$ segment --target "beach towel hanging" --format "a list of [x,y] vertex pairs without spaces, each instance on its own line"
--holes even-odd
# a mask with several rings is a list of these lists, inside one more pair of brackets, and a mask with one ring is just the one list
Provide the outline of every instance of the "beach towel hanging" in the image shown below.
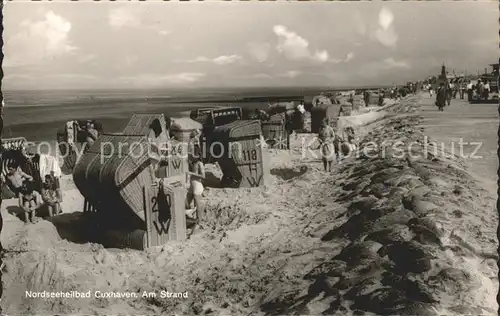
[[55,177],[59,178],[62,174],[61,169],[57,160],[55,157],[44,154],[41,154],[39,163],[40,169],[40,175],[43,180],[46,175],[50,175],[53,171],[54,178]]

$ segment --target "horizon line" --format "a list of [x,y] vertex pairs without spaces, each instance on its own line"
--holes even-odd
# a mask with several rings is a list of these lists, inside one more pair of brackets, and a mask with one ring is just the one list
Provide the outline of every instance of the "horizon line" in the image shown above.
[[392,84],[375,84],[371,85],[361,85],[331,86],[277,86],[273,87],[267,86],[262,86],[248,87],[244,86],[226,87],[221,86],[217,87],[216,86],[196,87],[169,88],[165,87],[164,88],[156,87],[144,87],[140,88],[136,87],[132,88],[104,88],[100,87],[92,88],[6,88],[2,88],[3,92],[10,91],[87,91],[108,91],[112,90],[117,91],[131,91],[129,90],[139,91],[164,90],[165,92],[172,91],[195,90],[238,90],[257,90],[261,89],[266,90],[292,89],[299,90],[350,90],[359,89],[392,87]]

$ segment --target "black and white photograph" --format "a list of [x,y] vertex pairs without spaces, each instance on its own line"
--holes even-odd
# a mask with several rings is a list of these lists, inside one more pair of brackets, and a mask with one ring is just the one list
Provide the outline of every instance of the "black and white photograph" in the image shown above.
[[499,315],[498,171],[499,167],[499,4],[495,1],[10,1],[2,1],[2,24],[0,146],[0,315],[422,315],[426,316]]

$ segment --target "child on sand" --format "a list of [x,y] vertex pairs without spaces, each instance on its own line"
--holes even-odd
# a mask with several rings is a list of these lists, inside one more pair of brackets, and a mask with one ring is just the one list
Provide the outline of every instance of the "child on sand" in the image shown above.
[[355,133],[353,128],[349,126],[344,129],[344,140],[342,144],[342,153],[344,157],[346,157],[355,152],[357,147],[356,146],[356,142]]
[[323,163],[325,172],[331,172],[332,163],[335,158],[335,151],[333,142],[335,137],[335,133],[332,127],[328,123],[328,119],[323,119],[321,128],[318,135],[318,138],[320,142],[320,149]]
[[22,189],[19,195],[19,206],[24,210],[25,214],[25,223],[35,223],[34,219],[36,210],[39,209],[42,204],[42,197],[38,192],[34,190],[32,184],[26,184]]
[[55,186],[55,181],[51,175],[46,175],[44,184],[43,182],[42,197],[43,201],[47,207],[48,211],[50,217],[54,216],[60,213],[60,205]]

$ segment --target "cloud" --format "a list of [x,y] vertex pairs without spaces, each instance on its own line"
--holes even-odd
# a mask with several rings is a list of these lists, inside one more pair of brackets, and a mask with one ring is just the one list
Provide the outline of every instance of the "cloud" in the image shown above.
[[43,89],[57,89],[70,87],[81,87],[90,84],[103,84],[102,78],[91,74],[81,73],[50,73],[31,75],[20,73],[22,74],[7,74],[4,78],[5,87],[8,89],[21,85],[26,88]]
[[265,80],[273,79],[277,79],[288,78],[292,79],[297,77],[302,74],[302,72],[297,70],[290,70],[283,73],[277,73],[273,74],[265,73],[257,73],[245,75],[235,75],[234,78],[245,79],[267,79]]
[[382,8],[379,14],[379,25],[385,30],[389,29],[391,26],[394,20],[394,15],[393,17],[392,11],[386,8]]
[[115,29],[120,29],[124,27],[135,27],[141,25],[140,20],[136,13],[134,15],[134,11],[128,9],[124,7],[116,8],[109,11],[108,16],[108,21],[110,26]]
[[183,73],[162,75],[158,74],[143,74],[135,76],[127,76],[119,77],[118,80],[123,83],[127,83],[132,84],[138,86],[160,86],[166,84],[173,84],[171,85],[193,83],[198,81],[207,75],[204,73],[193,73],[185,72]]
[[94,54],[86,54],[88,55],[80,56],[78,59],[79,62],[82,63],[87,63],[97,59],[98,56]]
[[397,43],[398,37],[395,31],[391,28],[392,29],[385,30],[377,29],[375,32],[375,36],[378,41],[383,45],[388,47],[395,48]]
[[42,76],[45,78],[51,80],[58,80],[62,79],[67,80],[94,80],[99,79],[97,76],[88,74],[83,74],[63,73],[59,73],[55,74],[47,74]]
[[208,58],[203,56],[200,56],[193,59],[189,59],[187,60],[183,59],[175,60],[175,62],[182,63],[194,63],[209,62],[212,60]]
[[271,45],[268,43],[249,43],[248,45],[249,53],[255,60],[261,63],[263,63],[267,61],[270,53]]
[[162,81],[170,83],[190,83],[198,81],[206,75],[205,73],[179,73],[181,74],[169,75],[163,76],[159,78]]
[[222,65],[231,64],[239,61],[243,58],[241,56],[232,54],[234,55],[225,56],[221,56],[217,57],[212,60],[214,64]]
[[217,65],[226,65],[235,63],[243,59],[240,55],[232,54],[234,55],[224,55],[213,58],[208,58],[204,56],[200,56],[194,59],[190,60],[177,60],[177,62],[186,63],[197,63],[206,62],[213,63]]
[[167,30],[158,30],[158,33],[163,36],[165,36],[171,34],[171,31]]
[[33,75],[21,74],[17,74],[8,72],[4,74],[4,79],[3,77],[4,83],[4,84],[8,84],[10,81],[15,80],[32,80],[36,79]]
[[235,78],[246,79],[271,79],[274,77],[266,73],[254,73],[256,74],[244,75],[236,75]]
[[337,64],[342,63],[346,63],[352,60],[355,56],[356,55],[352,52],[350,52],[346,54],[344,58],[340,59],[330,59],[331,62]]
[[47,11],[42,19],[37,21],[25,20],[20,24],[20,31],[16,33],[10,38],[6,40],[4,51],[5,55],[4,66],[16,66],[28,64],[36,64],[45,59],[56,57],[73,52],[78,49],[70,43],[69,36],[72,26],[70,22],[52,11]]
[[136,56],[132,56],[128,55],[126,56],[125,57],[125,63],[127,66],[131,66],[138,61],[139,58]]
[[297,34],[293,32],[288,30],[285,26],[281,25],[275,25],[273,28],[275,35],[278,36],[278,40],[277,51],[285,56],[288,60],[313,60],[319,62],[326,62],[329,58],[329,53],[325,50],[311,52],[309,48],[309,42],[305,39]]
[[386,78],[394,76],[396,74],[408,73],[408,71],[401,72],[402,69],[407,70],[412,68],[410,63],[406,60],[399,60],[392,57],[390,57],[377,61],[369,62],[355,69],[353,69],[352,74],[356,77],[367,79],[374,79],[382,77],[387,76]]
[[407,69],[411,68],[411,67],[408,62],[404,61],[399,61],[395,60],[392,58],[386,58],[383,62],[386,67],[393,68],[407,68]]
[[395,48],[398,40],[398,34],[397,34],[393,24],[394,18],[393,12],[384,7],[379,13],[378,24],[380,25],[376,28],[372,34],[372,37],[385,47]]
[[358,34],[363,36],[366,35],[367,31],[367,26],[364,20],[359,11],[356,11],[354,14],[354,19],[353,24],[355,27]]
[[295,78],[301,74],[301,72],[299,71],[294,70],[290,70],[283,74],[277,76],[291,78],[293,78],[291,79]]
[[129,7],[121,7],[119,8],[111,9],[108,13],[108,23],[113,29],[118,30],[128,27],[129,28],[138,27],[155,32],[160,36],[166,36],[172,33],[170,30],[162,28],[160,25],[154,24],[149,24],[146,19],[141,16],[141,11],[136,10]]
[[319,51],[315,52],[313,59],[318,60],[316,61],[324,62],[328,61],[329,57],[329,55],[327,51],[325,50],[321,50],[323,51]]
[[477,48],[479,46],[483,47],[487,49],[491,49],[493,47],[498,47],[498,38],[494,37],[490,37],[486,38],[472,38],[468,39],[468,42],[469,46]]

